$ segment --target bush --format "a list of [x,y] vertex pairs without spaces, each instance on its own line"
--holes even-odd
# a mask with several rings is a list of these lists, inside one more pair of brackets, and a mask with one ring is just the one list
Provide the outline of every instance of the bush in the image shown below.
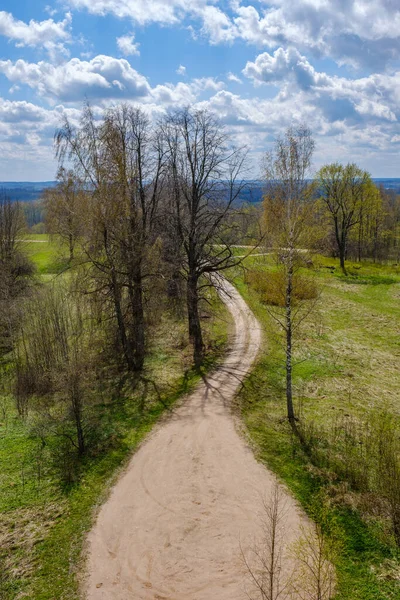
[[[250,270],[245,273],[245,282],[259,294],[262,302],[269,305],[281,307],[285,307],[286,289],[286,276],[284,270],[264,272],[266,271]],[[299,301],[312,300],[318,298],[318,292],[317,287],[313,280],[296,273],[293,280],[293,296],[294,304]]]

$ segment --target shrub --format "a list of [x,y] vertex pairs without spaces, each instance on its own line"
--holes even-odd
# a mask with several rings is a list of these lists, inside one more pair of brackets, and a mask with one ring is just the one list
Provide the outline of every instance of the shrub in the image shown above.
[[[264,272],[266,271],[250,270],[245,273],[245,282],[259,294],[262,302],[269,305],[281,307],[285,307],[286,289],[286,276],[284,270]],[[312,300],[317,298],[318,294],[317,286],[312,279],[296,273],[293,280],[293,295],[294,303],[301,301]]]

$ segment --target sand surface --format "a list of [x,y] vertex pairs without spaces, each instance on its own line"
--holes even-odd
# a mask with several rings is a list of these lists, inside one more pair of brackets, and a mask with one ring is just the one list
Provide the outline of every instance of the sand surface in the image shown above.
[[[223,289],[219,293],[233,315],[235,331],[226,360],[218,370],[206,378],[175,412],[155,430],[134,456],[100,511],[95,525],[89,536],[89,551],[87,568],[86,593],[88,600],[246,600],[249,578],[240,549],[246,553],[260,536],[264,512],[263,500],[274,485],[274,476],[257,461],[236,430],[229,406],[242,380],[253,364],[261,344],[260,326],[240,295],[227,281],[221,279]],[[295,537],[302,518],[294,501],[286,497],[287,543]]]

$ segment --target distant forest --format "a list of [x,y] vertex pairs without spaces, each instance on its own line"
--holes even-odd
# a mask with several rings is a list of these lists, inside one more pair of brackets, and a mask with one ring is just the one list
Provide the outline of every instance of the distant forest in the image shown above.
[[[47,182],[0,182],[0,192],[3,193],[13,201],[27,202],[37,200],[41,198],[44,190],[52,187],[56,185],[55,181]],[[264,183],[260,181],[255,180],[247,182],[249,183],[240,191],[236,203],[259,203],[262,199],[264,191]],[[378,187],[382,186],[387,190],[393,190],[393,193],[400,194],[400,178],[374,178],[373,181]]]

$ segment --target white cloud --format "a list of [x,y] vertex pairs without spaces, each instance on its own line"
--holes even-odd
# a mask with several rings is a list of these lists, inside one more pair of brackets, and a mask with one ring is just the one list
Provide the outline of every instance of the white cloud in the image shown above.
[[254,62],[248,62],[243,71],[244,75],[252,79],[256,84],[267,83],[280,87],[279,98],[283,99],[293,94],[303,93],[302,102],[307,101],[319,106],[331,121],[344,120],[358,121],[362,116],[374,119],[382,119],[393,122],[400,116],[400,71],[390,75],[374,75],[358,79],[350,79],[317,72],[307,59],[294,48],[284,50],[280,48],[271,55],[267,52],[260,54]]
[[166,25],[182,24],[184,19],[197,39],[199,31],[213,44],[230,43],[239,38],[250,44],[271,48],[293,45],[303,50],[309,49],[317,56],[328,56],[334,58],[339,64],[383,66],[389,62],[400,58],[400,6],[397,0],[295,0],[255,0],[250,4],[243,5],[241,0],[170,0],[128,0],[68,0],[71,7],[85,9],[94,14],[112,14],[120,18],[128,18],[140,24],[158,23]]
[[181,65],[177,68],[176,72],[177,74],[182,76],[186,75],[186,67],[182,65]]
[[270,47],[292,45],[304,49],[310,49],[315,55],[332,57],[340,64],[380,66],[384,66],[390,60],[400,58],[400,4],[395,0],[296,0],[270,0],[264,1],[265,9],[260,11],[253,6],[242,6],[236,2],[236,14],[232,20],[232,27],[236,27],[236,36],[250,43]]
[[25,84],[34,89],[43,97],[53,98],[66,102],[82,102],[86,94],[89,99],[135,99],[147,96],[150,92],[150,87],[146,78],[133,69],[127,60],[115,58],[103,55],[99,55],[89,61],[85,61],[75,58],[61,65],[55,65],[42,61],[38,63],[29,63],[24,60],[19,60],[14,63],[9,60],[0,62],[0,70],[11,82]]
[[0,160],[0,180],[40,180],[53,179],[56,171],[52,141],[55,129],[61,124],[61,116],[65,111],[74,123],[78,123],[79,113],[76,109],[67,109],[62,106],[57,106],[52,109],[47,109],[25,101],[10,101],[0,97],[0,141],[2,149]]
[[106,0],[69,0],[70,6],[75,8],[88,10],[90,13],[99,15],[112,14],[120,18],[128,18],[133,20],[142,25],[155,22],[166,24],[171,24],[178,23],[182,16],[192,10],[192,9],[205,4],[207,0]]
[[117,45],[119,49],[125,56],[136,55],[140,55],[139,47],[140,43],[135,43],[135,38],[133,33],[129,35],[124,35],[117,38]]
[[230,19],[222,10],[214,6],[206,6],[196,10],[197,16],[201,18],[203,22],[202,33],[209,37],[211,43],[216,44],[229,42],[233,42],[237,35]]
[[180,82],[176,85],[169,83],[160,84],[152,88],[146,78],[131,67],[127,59],[119,59],[103,55],[99,55],[89,61],[74,58],[63,64],[55,65],[48,62],[29,63],[24,60],[19,60],[14,63],[10,60],[0,62],[0,70],[14,85],[14,89],[23,84],[32,88],[41,96],[52,102],[81,103],[86,96],[90,101],[101,102],[112,100],[129,100],[147,103],[157,102],[162,106],[174,105],[179,106],[193,103],[201,93],[208,91],[215,92],[220,90],[224,87],[224,83],[211,77],[196,78],[187,83]]
[[192,87],[195,91],[200,92],[207,90],[218,91],[224,88],[224,82],[219,81],[212,77],[204,77],[202,78],[197,78],[193,79],[192,83]]
[[[345,118],[332,122],[322,106],[315,103],[302,91],[282,99],[279,95],[272,99],[245,98],[225,90],[217,93],[207,100],[197,103],[197,107],[211,109],[223,121],[239,144],[246,144],[250,147],[254,168],[254,176],[258,175],[258,161],[265,151],[288,125],[305,122],[310,125],[317,143],[315,162],[315,168],[329,162],[338,161],[343,162],[354,161],[378,175],[386,172],[385,160],[389,162],[389,167],[393,170],[397,162],[398,145],[394,145],[392,123],[387,120],[373,121],[368,114],[361,125]],[[377,169],[382,168],[381,172],[377,173]]]
[[12,14],[4,11],[0,11],[0,34],[15,42],[18,47],[28,46],[35,47],[45,47],[52,55],[57,51],[65,52],[64,43],[70,40],[70,27],[72,19],[71,14],[67,13],[62,21],[57,22],[52,19],[48,19],[40,22],[31,19],[28,23],[15,19]]
[[243,82],[238,76],[231,72],[230,71],[227,75],[227,80],[235,83],[242,84]]
[[201,94],[207,91],[217,92],[224,87],[223,82],[219,82],[210,77],[193,79],[190,83],[179,82],[175,85],[169,83],[161,85],[157,85],[152,91],[150,96],[147,101],[159,104],[160,108],[173,106],[175,107],[193,105]]

